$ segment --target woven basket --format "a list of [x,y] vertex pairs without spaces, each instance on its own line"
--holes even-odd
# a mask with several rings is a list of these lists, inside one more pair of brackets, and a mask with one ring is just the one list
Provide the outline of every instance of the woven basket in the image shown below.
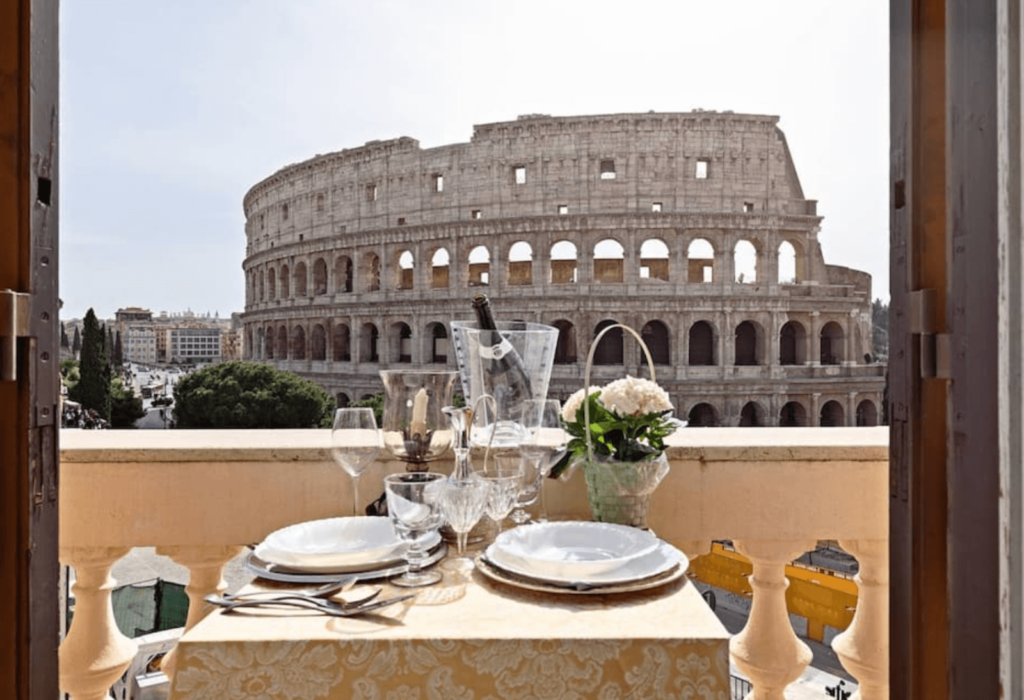
[[651,462],[590,462],[582,465],[593,519],[597,521],[627,525],[646,529],[648,512],[655,489],[669,469],[666,456],[663,454]]
[[[589,401],[583,401],[586,432],[587,456],[579,460],[578,466],[582,468],[587,486],[593,520],[646,528],[647,515],[654,491],[669,470],[667,457],[663,453],[655,460],[644,462],[628,462],[604,461],[594,456],[589,427],[590,423]],[[614,328],[620,328],[634,336],[644,353],[650,372],[652,382],[656,381],[654,364],[648,348],[638,332],[626,325],[614,324],[606,327],[596,336],[590,347],[585,370],[584,387],[590,388],[590,377],[595,351],[603,335]]]

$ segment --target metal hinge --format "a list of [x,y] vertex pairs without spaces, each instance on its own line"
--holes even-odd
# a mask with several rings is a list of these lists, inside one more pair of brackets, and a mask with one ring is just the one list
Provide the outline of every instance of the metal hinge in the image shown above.
[[908,292],[909,312],[908,323],[911,334],[920,336],[920,377],[925,378],[949,379],[951,375],[951,339],[949,334],[937,332],[939,327],[936,305],[937,291],[932,288]]
[[8,289],[0,291],[0,381],[17,381],[17,337],[29,337],[30,301],[30,295],[26,293],[19,293]]

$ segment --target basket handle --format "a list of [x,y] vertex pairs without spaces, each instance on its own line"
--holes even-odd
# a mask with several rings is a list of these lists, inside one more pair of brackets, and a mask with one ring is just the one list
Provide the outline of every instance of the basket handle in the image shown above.
[[585,368],[584,387],[584,408],[586,443],[588,460],[592,462],[593,458],[592,442],[589,430],[590,422],[589,402],[590,376],[595,352],[600,340],[608,331],[617,328],[627,331],[637,340],[641,347],[645,356],[651,376],[651,381],[656,383],[655,368],[649,349],[639,333],[632,328],[622,324],[613,324],[603,328],[597,335],[590,346]]

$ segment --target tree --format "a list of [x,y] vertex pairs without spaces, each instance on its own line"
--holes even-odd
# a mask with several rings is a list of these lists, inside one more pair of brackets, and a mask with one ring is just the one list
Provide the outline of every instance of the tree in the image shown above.
[[111,384],[111,415],[110,422],[112,428],[133,428],[136,421],[146,415],[141,398],[136,396],[130,388],[125,386],[120,377],[115,377]]
[[117,330],[113,347],[113,355],[112,357],[114,366],[119,368],[123,366],[124,363],[121,331]]
[[93,409],[106,421],[110,421],[111,407],[111,371],[105,347],[105,333],[101,328],[92,308],[87,311],[83,324],[83,334],[79,368],[80,380],[69,392],[70,399],[79,403],[86,409]]
[[290,372],[277,370],[268,365],[239,361],[235,361],[207,367],[190,374],[178,382],[174,390],[175,403],[174,414],[176,428],[249,429],[302,428],[330,427],[335,401],[321,387]]
[[104,349],[105,350],[108,362],[112,369],[115,365],[114,360],[114,344],[113,329],[109,328],[104,324],[103,327],[105,340]]
[[349,407],[356,408],[369,408],[373,409],[375,419],[378,426],[383,425],[383,416],[385,393],[377,393],[371,396],[351,402]]
[[79,364],[77,360],[71,358],[61,361],[60,370],[65,386],[69,389],[77,383],[80,377],[79,370]]
[[63,348],[70,349],[70,343],[64,322],[61,322],[61,333],[60,346]]
[[76,325],[74,329],[74,333],[72,345],[72,352],[75,357],[78,357],[80,353],[82,345],[79,327]]
[[889,322],[889,304],[881,302],[881,299],[876,299],[872,305],[872,316],[873,344],[875,355],[883,361],[887,361],[889,349],[889,340],[888,336]]

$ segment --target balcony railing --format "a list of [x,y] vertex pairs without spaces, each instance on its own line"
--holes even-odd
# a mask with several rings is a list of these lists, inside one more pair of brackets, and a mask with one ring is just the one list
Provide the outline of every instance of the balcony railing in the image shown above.
[[[275,529],[298,521],[337,516],[351,500],[349,479],[329,458],[329,430],[282,431],[64,431],[61,436],[60,557],[76,571],[74,622],[60,649],[61,687],[76,700],[103,699],[135,655],[135,644],[117,630],[111,606],[111,566],[134,546],[148,546],[188,568],[190,609],[186,627],[191,627],[205,614],[203,596],[223,589],[223,564]],[[782,700],[785,687],[800,676],[811,659],[811,651],[795,634],[787,614],[785,566],[824,540],[835,540],[859,560],[859,598],[852,625],[831,644],[846,669],[859,683],[860,699],[877,700],[888,697],[888,434],[886,428],[729,428],[681,430],[670,439],[672,471],[655,495],[648,525],[693,558],[709,551],[712,539],[728,539],[753,563],[753,603],[745,628],[731,640],[732,661],[753,682],[754,698]],[[546,482],[547,510],[556,516],[590,519],[583,479],[577,474],[568,482]],[[401,462],[385,461],[362,478],[362,494],[379,493],[383,474],[403,470]],[[441,462],[433,468],[448,473],[452,464]]]

